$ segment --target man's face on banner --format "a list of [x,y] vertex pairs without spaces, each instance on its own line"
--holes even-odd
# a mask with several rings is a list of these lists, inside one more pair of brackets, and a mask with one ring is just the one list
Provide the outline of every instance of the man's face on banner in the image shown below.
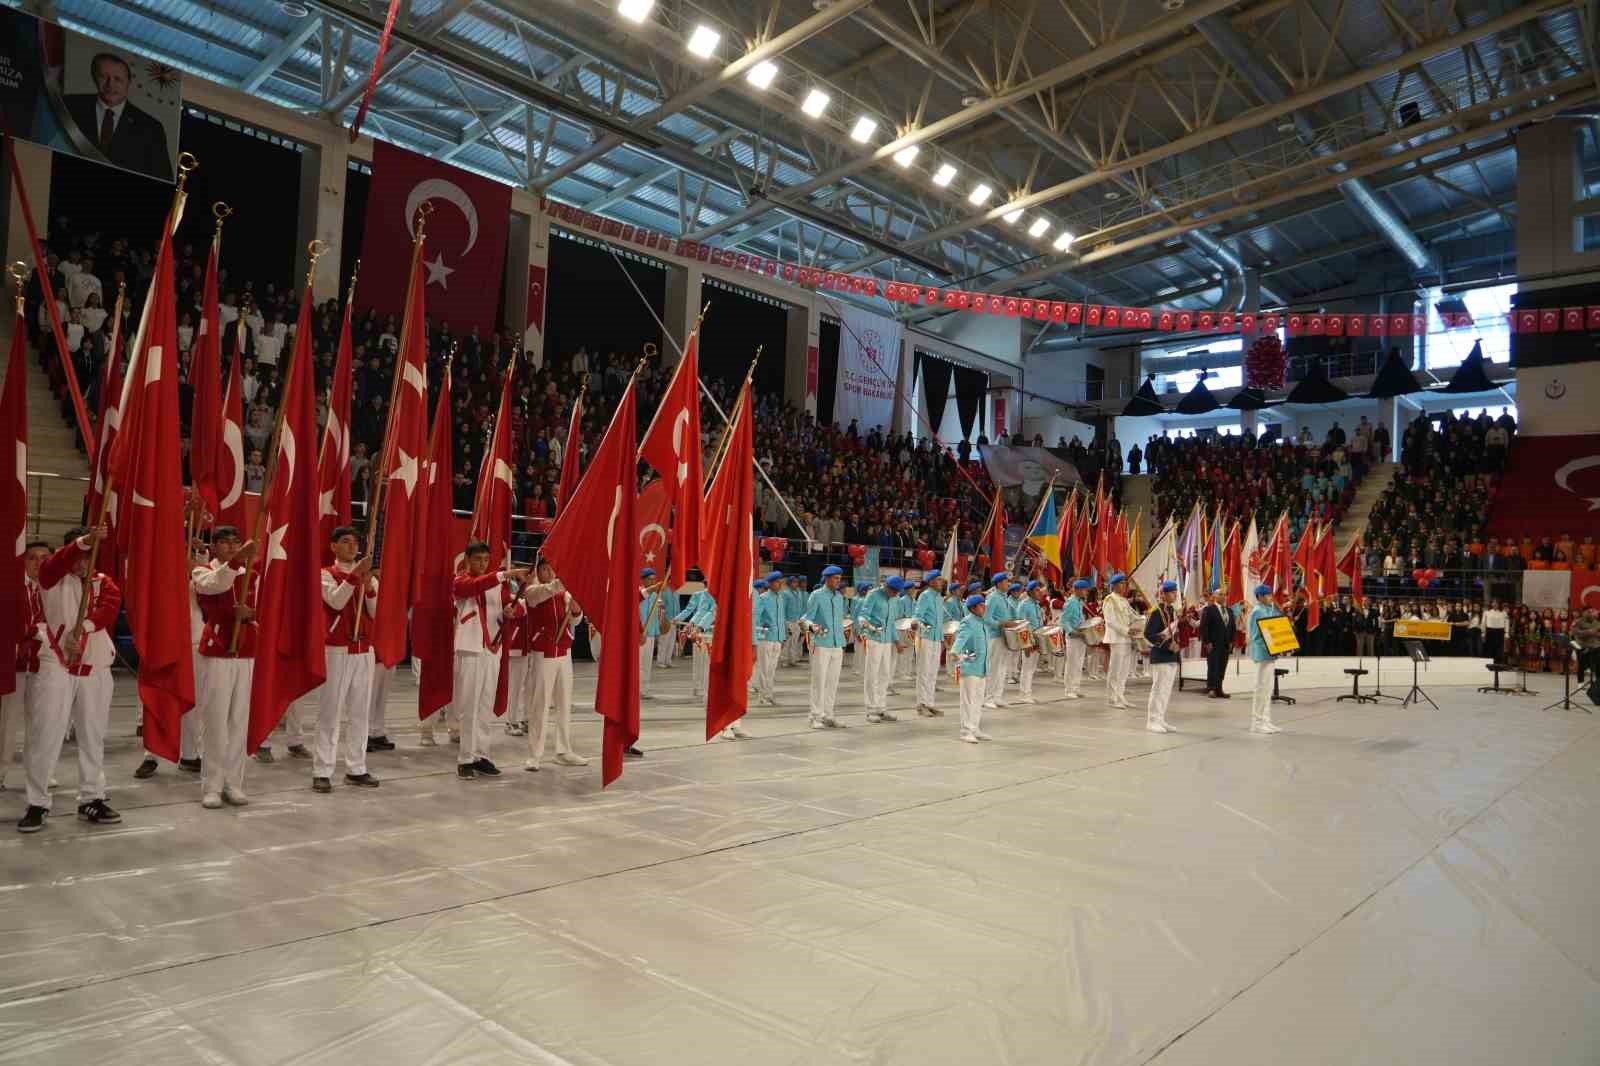
[[128,65],[118,60],[102,55],[96,59],[93,65],[92,74],[99,100],[106,108],[113,108],[121,104],[127,99],[130,78]]

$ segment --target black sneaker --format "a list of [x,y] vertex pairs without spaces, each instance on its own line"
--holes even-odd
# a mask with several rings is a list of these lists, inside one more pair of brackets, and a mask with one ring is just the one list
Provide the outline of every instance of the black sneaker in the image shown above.
[[104,799],[96,799],[86,803],[80,804],[77,809],[79,818],[93,824],[106,824],[117,823],[122,820],[121,815],[109,806]]
[[254,756],[257,761],[264,764],[269,764],[274,762],[274,754],[270,747],[264,745],[256,751]]
[[331,793],[333,789],[330,778],[326,777],[313,777],[312,790],[319,793]]
[[367,752],[391,751],[396,749],[396,745],[385,735],[368,738],[366,748]]
[[480,758],[471,765],[477,774],[485,776],[499,776],[501,772],[492,761],[486,758]]
[[357,787],[368,788],[378,788],[381,781],[369,773],[365,773],[358,775],[352,775],[347,773],[344,778],[347,784]]
[[459,779],[467,780],[474,779],[478,776],[474,764],[458,764],[457,772]]
[[295,759],[308,760],[312,758],[311,752],[303,745],[293,745],[288,747],[287,752],[290,757]]
[[135,771],[134,776],[138,779],[146,779],[152,776],[157,772],[158,766],[157,760],[152,757],[146,757]]
[[17,824],[17,830],[22,833],[34,833],[43,829],[45,818],[48,812],[46,807],[29,805],[24,814]]
[[188,759],[179,759],[178,763],[179,769],[194,773],[199,773],[202,769],[202,761],[200,758]]
[[627,747],[624,752],[624,757],[636,759],[644,757],[644,753],[636,747]]

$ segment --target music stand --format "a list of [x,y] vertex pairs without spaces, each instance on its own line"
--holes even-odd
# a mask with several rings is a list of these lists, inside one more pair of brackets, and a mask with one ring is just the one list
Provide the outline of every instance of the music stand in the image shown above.
[[1561,699],[1541,709],[1547,711],[1556,709],[1569,710],[1581,710],[1589,714],[1593,713],[1590,709],[1574,703],[1570,694],[1571,675],[1570,664],[1572,650],[1570,636],[1553,636],[1552,641],[1562,651],[1562,661],[1563,695]]
[[[1380,623],[1380,628],[1374,639],[1375,662],[1373,690],[1368,694],[1374,702],[1381,700],[1389,700],[1399,702],[1404,706],[1405,698],[1396,695],[1381,693],[1381,665],[1382,657],[1381,650],[1384,639]],[[1391,631],[1394,620],[1390,620]]]
[[1401,704],[1403,708],[1414,702],[1419,702],[1425,700],[1437,710],[1438,706],[1421,688],[1418,680],[1420,663],[1432,661],[1425,645],[1419,640],[1407,640],[1406,644],[1413,666],[1413,684],[1410,691]]

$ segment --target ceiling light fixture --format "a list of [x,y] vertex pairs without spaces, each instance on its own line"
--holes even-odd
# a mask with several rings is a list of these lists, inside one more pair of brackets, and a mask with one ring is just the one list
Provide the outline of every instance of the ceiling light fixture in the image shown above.
[[706,25],[702,24],[697,26],[687,43],[687,50],[692,54],[702,59],[709,58],[713,55],[720,40],[720,33]]
[[968,202],[976,206],[980,206],[986,202],[991,197],[993,189],[987,184],[981,183],[972,190],[968,196]]
[[919,146],[915,145],[910,145],[896,152],[893,157],[894,161],[901,167],[907,167],[915,160],[919,153]]
[[1070,232],[1064,231],[1054,240],[1053,247],[1058,251],[1066,251],[1075,238]]
[[655,5],[655,0],[619,0],[617,11],[621,16],[635,23],[642,23],[651,13]]
[[814,118],[820,116],[830,103],[831,97],[820,89],[813,88],[806,97],[801,106],[802,111],[807,115]]
[[957,168],[951,164],[947,163],[942,165],[934,175],[932,180],[936,186],[944,187],[949,185],[957,173]]
[[763,60],[754,65],[747,74],[747,81],[757,89],[764,90],[768,88],[778,73],[778,67],[770,61]]
[[1033,222],[1028,231],[1029,237],[1038,238],[1050,229],[1051,223],[1047,218],[1039,217]]
[[1015,224],[1021,218],[1024,213],[1022,209],[1016,209],[1006,213],[1003,217],[1004,221],[1008,224]]
[[861,116],[857,120],[850,134],[852,140],[862,144],[866,142],[874,135],[877,125],[875,120],[867,116]]

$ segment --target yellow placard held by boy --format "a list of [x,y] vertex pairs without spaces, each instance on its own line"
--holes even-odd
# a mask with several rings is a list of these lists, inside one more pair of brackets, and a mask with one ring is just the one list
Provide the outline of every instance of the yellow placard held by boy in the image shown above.
[[1258,623],[1261,635],[1269,653],[1275,656],[1299,650],[1300,646],[1291,621],[1288,617],[1280,616],[1263,619]]

